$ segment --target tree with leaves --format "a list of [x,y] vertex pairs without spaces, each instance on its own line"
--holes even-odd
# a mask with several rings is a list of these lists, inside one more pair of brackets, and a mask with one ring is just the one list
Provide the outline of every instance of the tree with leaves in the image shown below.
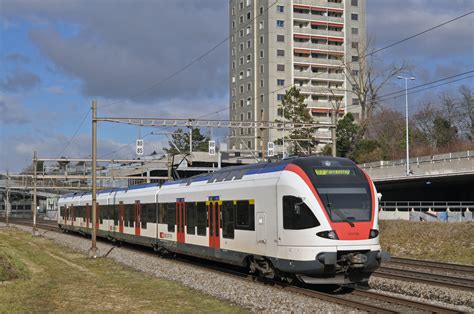
[[[309,110],[304,102],[305,97],[299,92],[301,91],[294,86],[287,90],[282,101],[281,107],[278,110],[278,114],[283,117],[283,120],[275,120],[278,122],[301,123],[314,123],[313,117],[310,114]],[[298,155],[302,153],[306,154],[310,154],[316,143],[315,133],[317,129],[312,127],[310,128],[296,128],[285,130],[285,142],[290,143],[290,155]],[[283,136],[275,142],[279,145],[283,145]]]
[[347,113],[338,123],[336,127],[336,133],[337,143],[336,147],[337,153],[336,155],[340,157],[349,157],[355,151],[356,144],[359,139],[360,135],[360,128],[355,122],[354,116],[350,113]]
[[[172,155],[189,153],[189,131],[185,132],[181,129],[177,129],[171,136],[171,138],[168,142],[170,147],[164,149],[167,153]],[[192,128],[192,150],[196,152],[197,150],[202,152],[208,150],[208,143],[210,139],[209,137],[202,134],[199,128]]]

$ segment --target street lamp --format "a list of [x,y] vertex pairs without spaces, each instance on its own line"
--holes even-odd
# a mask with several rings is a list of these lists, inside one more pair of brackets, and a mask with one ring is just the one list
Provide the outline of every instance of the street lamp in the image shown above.
[[399,79],[403,79],[405,80],[405,84],[406,104],[406,176],[410,176],[409,161],[409,139],[408,120],[408,92],[407,94],[408,86],[408,80],[415,80],[415,77],[407,77],[400,76],[396,77]]

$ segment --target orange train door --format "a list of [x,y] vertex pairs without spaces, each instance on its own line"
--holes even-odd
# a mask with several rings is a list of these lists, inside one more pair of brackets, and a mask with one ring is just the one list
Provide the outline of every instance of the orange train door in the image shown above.
[[185,234],[184,230],[185,222],[185,206],[184,199],[177,199],[176,208],[176,214],[177,234],[177,242],[180,243],[185,243]]
[[209,247],[217,249],[221,248],[220,247],[220,210],[222,202],[220,201],[208,201],[208,215],[209,237]]
[[138,201],[135,201],[135,234],[136,236],[140,236],[141,232],[141,212],[140,201],[136,200]]
[[124,205],[122,201],[120,201],[119,204],[119,232],[122,233],[124,232]]

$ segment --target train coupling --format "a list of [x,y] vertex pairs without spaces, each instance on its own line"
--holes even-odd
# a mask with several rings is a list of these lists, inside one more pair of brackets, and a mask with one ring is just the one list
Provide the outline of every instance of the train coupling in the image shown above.
[[349,268],[364,268],[365,264],[367,261],[367,257],[365,254],[359,253],[350,253],[341,257],[341,261],[345,264],[349,266]]

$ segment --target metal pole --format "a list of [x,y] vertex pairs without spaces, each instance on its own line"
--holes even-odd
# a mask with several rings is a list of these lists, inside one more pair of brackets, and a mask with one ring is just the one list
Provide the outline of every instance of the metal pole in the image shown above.
[[408,99],[407,86],[408,78],[405,78],[406,92],[406,176],[408,176],[410,175],[409,162],[409,139],[408,120]]
[[191,126],[190,128],[189,139],[189,150],[191,156],[192,153],[192,134],[193,130]]
[[5,208],[6,224],[7,228],[9,225],[9,218],[10,200],[10,191],[9,185],[10,176],[9,178],[9,173],[7,170],[7,174],[6,191],[6,201]]
[[336,110],[334,109],[332,109],[331,114],[331,124],[332,122],[331,131],[332,149],[332,156],[335,157],[336,157],[337,153],[337,149],[336,144],[337,146],[336,131]]
[[[282,142],[283,146],[283,153],[282,155],[283,159],[286,158],[286,154],[285,139],[285,133],[286,135],[285,130],[286,132],[285,127],[285,122],[284,120],[283,123],[283,138]],[[285,107],[283,104],[282,109],[283,119],[285,120]]]
[[32,235],[35,236],[36,234],[37,227],[36,223],[37,217],[37,153],[38,152],[34,151],[34,156],[33,160],[34,168],[34,175],[33,179],[34,183],[33,190],[33,224]]
[[92,102],[92,162],[92,239],[91,248],[89,254],[89,258],[96,258],[97,256],[96,236],[97,232],[96,227],[97,215],[96,188],[97,190],[96,173],[97,157],[96,153],[97,147],[97,122],[96,118],[97,114],[97,104],[95,99]]

